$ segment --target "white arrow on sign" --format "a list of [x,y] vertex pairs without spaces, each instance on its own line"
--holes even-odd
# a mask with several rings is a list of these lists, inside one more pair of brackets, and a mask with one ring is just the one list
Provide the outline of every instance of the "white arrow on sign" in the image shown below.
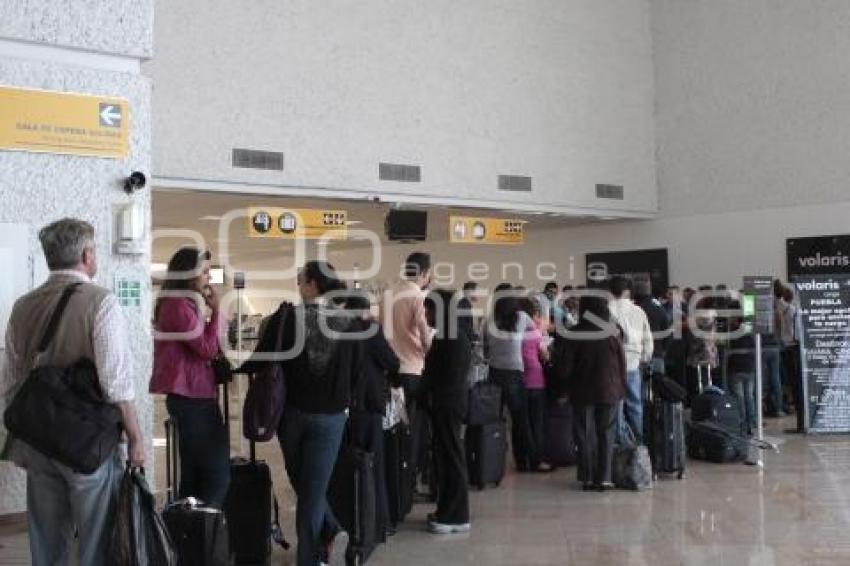
[[117,111],[115,106],[108,105],[104,107],[100,115],[101,118],[107,125],[112,126],[114,125],[113,121],[120,121],[121,117],[120,111]]

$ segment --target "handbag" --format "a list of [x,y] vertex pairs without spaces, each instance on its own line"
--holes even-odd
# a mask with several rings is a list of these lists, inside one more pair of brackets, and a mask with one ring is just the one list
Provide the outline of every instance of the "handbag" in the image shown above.
[[617,488],[639,491],[652,488],[653,475],[651,460],[648,449],[645,445],[638,445],[630,427],[626,425],[626,437],[623,443],[615,446],[613,458],[612,473],[613,482]]
[[[117,406],[106,401],[99,383],[96,366],[91,360],[83,358],[65,369],[49,365],[37,365],[29,374],[4,414],[4,425],[13,436],[49,458],[54,459],[78,473],[93,474],[108,458],[113,457],[121,437],[123,420],[121,411]],[[67,286],[50,318],[36,353],[41,359],[54,338],[60,321],[70,299],[80,283]]]
[[178,558],[171,538],[163,519],[156,510],[154,497],[149,488],[142,468],[136,469],[127,467],[121,480],[112,527],[109,552],[111,563],[116,566],[177,566]]
[[[284,408],[286,393],[285,378],[282,366],[278,361],[269,361],[263,365],[250,380],[248,389],[243,407],[243,434],[246,438],[255,442],[266,442],[274,438],[281,420]],[[280,352],[282,348],[285,324],[291,308],[282,306],[279,310],[279,321],[273,352]]]

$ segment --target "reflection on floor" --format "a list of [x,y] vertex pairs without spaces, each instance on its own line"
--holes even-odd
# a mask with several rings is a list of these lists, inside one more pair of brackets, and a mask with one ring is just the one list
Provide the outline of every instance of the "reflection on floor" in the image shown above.
[[[434,565],[473,564],[478,566],[517,565],[731,565],[850,565],[850,436],[806,437],[788,435],[780,454],[767,454],[765,471],[741,464],[715,465],[692,463],[686,480],[667,479],[659,482],[653,490],[645,493],[615,492],[595,494],[578,491],[572,469],[549,475],[508,475],[500,489],[473,493],[473,530],[469,535],[436,537],[424,532],[424,517],[432,508],[418,505],[400,532],[374,554],[369,565]],[[23,527],[0,527],[0,565],[28,564],[27,540]],[[272,443],[260,448],[260,455],[269,461],[276,473],[276,489],[283,502],[286,534],[293,540],[293,497],[282,473],[280,453]],[[273,564],[294,565],[293,553],[276,550]],[[775,437],[791,421],[769,423]],[[157,477],[161,483],[165,471],[158,464]],[[157,461],[165,461],[160,447]],[[239,451],[235,430],[234,447]]]

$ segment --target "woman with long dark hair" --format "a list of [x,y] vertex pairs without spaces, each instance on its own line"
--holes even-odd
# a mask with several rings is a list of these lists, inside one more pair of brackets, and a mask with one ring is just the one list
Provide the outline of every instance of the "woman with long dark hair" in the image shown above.
[[[230,471],[227,427],[223,420],[217,398],[217,381],[211,362],[219,353],[223,319],[219,309],[218,296],[209,284],[210,253],[192,247],[184,247],[176,252],[169,262],[166,277],[155,307],[154,366],[149,392],[167,395],[166,408],[177,426],[181,466],[180,497],[194,497],[213,507],[222,508],[229,487]],[[204,305],[211,312],[208,318],[204,312]]]
[[271,318],[257,348],[257,354],[274,352],[277,335],[283,316],[282,354],[279,361],[248,360],[240,371],[255,372],[265,363],[282,363],[286,386],[286,402],[278,434],[288,476],[297,498],[296,510],[297,566],[315,566],[320,563],[343,564],[349,536],[341,527],[328,504],[326,494],[345,428],[351,397],[352,386],[362,379],[365,361],[363,340],[344,334],[358,332],[362,327],[331,298],[335,292],[344,290],[345,286],[337,277],[334,267],[327,262],[309,261],[297,274],[297,284],[302,303],[295,306],[283,304]]
[[585,295],[580,298],[579,309],[580,322],[565,335],[557,334],[552,358],[554,379],[553,388],[558,392],[567,392],[575,410],[576,437],[579,453],[578,476],[585,490],[603,491],[612,486],[612,464],[618,414],[626,394],[626,363],[621,330],[612,320],[606,297]]
[[506,284],[502,284],[496,288],[492,315],[484,329],[484,348],[489,367],[489,379],[501,386],[503,399],[510,412],[511,418],[511,441],[516,469],[521,472],[531,471],[532,463],[529,454],[529,446],[532,441],[528,417],[528,404],[524,381],[524,366],[522,352],[522,342],[526,330],[533,326],[531,319],[522,309],[519,297],[522,293]]

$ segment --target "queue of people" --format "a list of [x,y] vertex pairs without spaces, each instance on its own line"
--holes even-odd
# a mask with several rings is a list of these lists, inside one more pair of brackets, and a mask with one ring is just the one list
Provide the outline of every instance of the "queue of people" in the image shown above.
[[[346,287],[328,262],[308,261],[297,274],[300,304],[284,304],[264,323],[256,354],[294,353],[271,362],[254,355],[239,371],[256,374],[266,363],[282,364],[287,399],[277,433],[296,503],[297,565],[341,564],[350,538],[328,503],[328,489],[344,437],[376,458],[375,504],[379,540],[393,534],[384,450],[385,424],[390,399],[402,399],[411,437],[408,490],[417,492],[421,473],[430,475],[422,499],[436,502],[426,527],[436,535],[470,531],[471,524],[464,431],[470,376],[478,340],[482,341],[489,381],[499,385],[510,417],[512,457],[518,472],[546,473],[555,469],[547,459],[545,418],[551,405],[569,403],[574,407],[579,479],[586,490],[604,491],[612,486],[613,447],[629,435],[642,443],[644,372],[667,373],[693,390],[701,378],[700,367],[718,368],[723,346],[729,387],[739,398],[748,428],[754,427],[752,336],[744,332],[727,344],[718,344],[716,309],[736,309],[734,297],[693,300],[700,291],[670,287],[663,301],[647,287],[616,276],[609,281],[610,298],[550,283],[539,294],[504,283],[495,288],[491,311],[476,325],[479,292],[471,282],[461,292],[431,289],[431,257],[418,251],[405,259],[403,279],[376,317],[369,296]],[[90,281],[97,269],[93,228],[85,222],[65,218],[38,233],[52,274],[46,284],[20,299],[13,310],[6,337],[7,368],[0,392],[9,399],[22,384],[43,348],[41,333],[64,291],[72,298],[57,326],[51,364],[65,364],[82,357],[92,359],[105,400],[121,408],[126,453],[108,459],[92,474],[80,474],[10,436],[2,455],[27,469],[30,540],[34,565],[65,563],[76,526],[81,564],[106,564],[108,524],[114,505],[113,487],[123,460],[133,467],[145,464],[142,438],[133,408],[132,357],[115,297]],[[149,392],[164,395],[168,414],[179,424],[180,498],[196,497],[215,509],[224,507],[230,481],[229,433],[220,406],[218,373],[213,362],[221,356],[220,339],[225,323],[216,292],[209,285],[210,253],[189,246],[174,253],[154,310],[155,350]],[[788,383],[797,383],[796,321],[791,290],[777,283],[775,344],[768,341],[764,359],[768,380],[769,414],[785,414],[782,367]],[[739,315],[729,319],[728,330],[738,331],[744,322]]]

